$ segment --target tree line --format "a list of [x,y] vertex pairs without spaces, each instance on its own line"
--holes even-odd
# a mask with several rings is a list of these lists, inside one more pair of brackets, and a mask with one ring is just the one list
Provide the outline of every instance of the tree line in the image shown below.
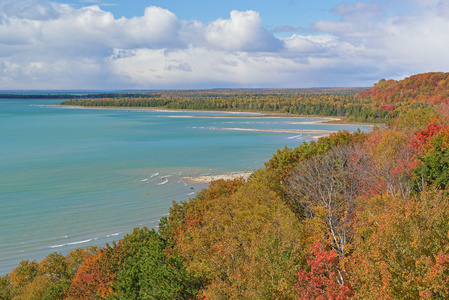
[[278,113],[286,113],[296,115],[310,115],[344,117],[350,121],[369,122],[389,122],[402,113],[415,108],[424,108],[432,106],[424,102],[401,102],[390,105],[385,102],[380,103],[376,101],[358,96],[363,89],[357,88],[318,88],[316,89],[277,89],[243,90],[169,91],[147,93],[134,97],[127,97],[126,95],[96,99],[73,99],[62,102],[61,105],[92,107],[156,108],[225,111],[240,111]]

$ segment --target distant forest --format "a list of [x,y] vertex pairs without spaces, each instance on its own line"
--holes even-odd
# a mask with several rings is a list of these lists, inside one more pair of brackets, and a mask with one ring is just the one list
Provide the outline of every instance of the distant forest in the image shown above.
[[[193,198],[173,204],[167,216],[161,219],[158,229],[136,228],[122,239],[110,245],[78,249],[66,254],[52,253],[40,262],[24,260],[9,274],[0,277],[0,299],[449,299],[449,97],[448,74],[437,72],[417,75],[401,81],[381,81],[372,88],[361,92],[349,89],[325,90],[266,90],[253,97],[234,94],[236,91],[223,91],[230,96],[216,96],[216,104],[231,105],[231,108],[242,109],[239,105],[263,102],[259,98],[267,99],[267,111],[285,111],[290,108],[286,99],[305,99],[332,103],[333,100],[361,103],[388,112],[389,127],[375,128],[370,133],[342,131],[292,148],[279,149],[264,167],[254,172],[247,182],[242,179],[215,181]],[[195,92],[173,92],[173,93],[192,93],[191,97],[172,96],[181,100],[180,107],[189,103],[189,99],[212,99],[215,92],[207,91],[208,97],[193,96]],[[242,94],[249,95],[250,91],[241,91]]]
[[73,99],[60,103],[64,105],[94,107],[156,108],[225,111],[238,111],[280,113],[299,115],[332,116],[345,117],[348,121],[369,122],[388,122],[396,116],[411,109],[428,107],[429,103],[419,102],[400,102],[393,105],[387,105],[387,102],[380,102],[358,96],[366,89],[358,88],[317,88],[315,89],[270,89],[216,90],[174,91],[162,91],[139,94],[118,94],[113,97],[108,97],[92,99]]

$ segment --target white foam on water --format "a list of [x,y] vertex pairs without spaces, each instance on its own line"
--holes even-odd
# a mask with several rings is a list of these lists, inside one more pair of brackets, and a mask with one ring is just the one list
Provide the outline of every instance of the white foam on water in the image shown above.
[[166,178],[163,182],[156,184],[159,185],[163,185],[169,182],[168,178],[167,180]]
[[94,239],[89,239],[81,241],[80,241],[69,243],[66,244],[68,245],[75,245],[80,244],[87,243],[93,240]]

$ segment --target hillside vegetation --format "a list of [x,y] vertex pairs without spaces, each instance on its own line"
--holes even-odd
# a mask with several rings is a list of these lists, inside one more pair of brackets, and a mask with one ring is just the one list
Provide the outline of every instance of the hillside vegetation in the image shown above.
[[137,228],[116,243],[100,248],[77,249],[64,256],[54,252],[41,262],[23,261],[9,274],[0,278],[0,299],[348,299],[449,299],[449,112],[446,98],[427,108],[417,107],[393,118],[388,128],[376,129],[369,133],[355,132],[340,132],[297,147],[278,150],[262,169],[256,171],[246,183],[243,179],[214,181],[194,198],[179,203],[174,202],[167,217],[162,218],[158,229]]
[[437,72],[430,72],[411,76],[401,81],[389,80],[381,80],[371,88],[357,94],[360,98],[369,99],[377,102],[386,103],[411,102],[417,102],[435,104],[441,104],[449,99],[449,73]]

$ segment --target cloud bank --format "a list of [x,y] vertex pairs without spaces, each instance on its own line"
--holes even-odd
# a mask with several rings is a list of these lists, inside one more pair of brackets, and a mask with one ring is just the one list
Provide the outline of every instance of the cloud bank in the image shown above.
[[[76,9],[70,6],[42,0],[5,0],[0,3],[0,89],[167,89],[233,87],[305,87],[328,86],[369,86],[381,78],[400,78],[416,73],[432,71],[449,71],[449,58],[445,47],[449,45],[449,5],[443,0],[389,0],[380,5],[377,1],[342,2],[332,9],[339,21],[318,20],[307,28],[299,28],[289,24],[281,24],[272,32],[263,27],[261,15],[254,11],[231,11],[228,19],[218,19],[206,24],[196,20],[179,20],[175,14],[165,9],[153,6],[147,7],[140,17],[118,18],[96,5]],[[276,32],[283,32],[283,37],[276,36]]]

